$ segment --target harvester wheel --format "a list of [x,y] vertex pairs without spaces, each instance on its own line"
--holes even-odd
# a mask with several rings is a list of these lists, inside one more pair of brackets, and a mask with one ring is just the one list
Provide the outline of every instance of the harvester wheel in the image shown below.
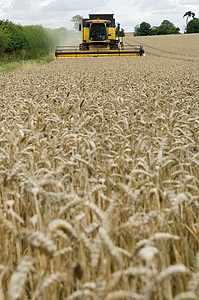
[[110,44],[110,49],[115,50],[119,50],[118,43],[113,43],[115,44]]
[[85,44],[83,43],[79,45],[79,50],[84,50],[82,51],[87,50],[88,50],[88,46]]

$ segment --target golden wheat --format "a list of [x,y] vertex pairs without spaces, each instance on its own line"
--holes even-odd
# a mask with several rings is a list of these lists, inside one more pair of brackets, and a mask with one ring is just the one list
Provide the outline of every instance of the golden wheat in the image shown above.
[[174,300],[199,298],[199,248],[198,244],[199,228],[198,218],[199,206],[199,87],[198,34],[173,36],[135,37],[127,33],[126,44],[142,43],[146,51],[146,57],[111,57],[58,60],[37,68],[0,74],[0,280],[0,298],[4,300],[19,299],[40,299],[44,300],[59,299],[83,299],[109,300],[113,299]]

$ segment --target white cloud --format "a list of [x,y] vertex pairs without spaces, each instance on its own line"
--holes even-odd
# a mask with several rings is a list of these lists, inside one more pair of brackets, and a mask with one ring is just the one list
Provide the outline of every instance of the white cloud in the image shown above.
[[[61,0],[56,0],[45,6],[45,10],[52,11],[78,11],[85,10],[85,1],[83,0],[73,0],[69,1]],[[105,1],[103,0],[94,1],[92,0],[87,0],[86,3],[86,9],[88,10],[103,6]]]
[[26,11],[30,9],[31,7],[31,2],[29,1],[19,0],[15,0],[11,3],[11,7],[13,8],[10,8],[14,11]]
[[188,1],[184,0],[185,1],[180,0],[182,1],[178,1],[176,2],[180,5],[187,5],[185,6],[194,5],[199,6],[198,3],[199,5],[198,0],[192,0]]
[[114,13],[116,19],[126,31],[133,31],[135,26],[144,21],[149,23],[152,25],[160,25],[163,20],[166,19],[174,23],[174,25],[180,27],[182,32],[183,32],[185,24],[185,20],[183,16],[186,11],[191,10],[199,17],[199,5],[198,0],[160,0],[140,0],[139,2],[136,0],[95,0],[97,1],[89,0],[86,1],[82,0],[6,0],[0,0],[0,19],[8,19],[16,23],[19,23],[23,25],[36,24],[41,24],[48,27],[59,27],[64,26],[70,29],[74,26],[71,21],[72,17],[77,14],[87,17],[89,13]]

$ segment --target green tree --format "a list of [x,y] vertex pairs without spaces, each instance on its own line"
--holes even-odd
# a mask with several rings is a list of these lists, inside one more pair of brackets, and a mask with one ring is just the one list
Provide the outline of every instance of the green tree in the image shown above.
[[152,29],[152,34],[162,35],[175,34],[179,34],[180,29],[178,28],[180,27],[175,27],[173,23],[167,20],[163,20],[160,26],[154,29]]
[[196,18],[192,19],[192,20],[188,22],[186,30],[186,33],[199,33],[199,19],[197,18]]
[[5,32],[1,26],[0,27],[0,54],[1,54],[7,50],[8,46],[11,42],[10,38],[8,34],[5,34]]
[[146,22],[142,22],[141,24],[136,26],[135,29],[135,36],[147,36],[151,34],[151,26],[150,24]]
[[123,28],[122,27],[119,33],[120,38],[121,37],[125,37],[125,32]]
[[79,24],[83,23],[82,22],[83,17],[79,15],[74,15],[76,16],[73,16],[71,20],[74,24],[74,28],[75,30],[79,30]]
[[118,33],[118,29],[116,27],[116,33],[118,37],[125,37],[125,32],[123,28],[121,28],[121,29]]
[[183,16],[183,18],[186,17],[186,26],[187,28],[188,20],[191,16],[194,20],[195,16],[195,13],[191,12],[192,11],[187,11]]
[[[8,20],[0,20],[0,53],[1,59],[23,59],[36,58],[41,56],[46,55],[55,47],[58,37],[58,29],[56,32],[51,29],[44,28],[38,25],[33,26],[25,26],[17,25]],[[65,30],[63,36],[66,32]]]
[[23,48],[24,43],[26,39],[23,31],[23,27],[21,25],[17,25],[13,23],[8,20],[1,20],[0,22],[1,40],[3,37],[3,39],[0,44],[1,44],[1,49],[5,49],[0,51],[8,52],[13,51],[17,51]]

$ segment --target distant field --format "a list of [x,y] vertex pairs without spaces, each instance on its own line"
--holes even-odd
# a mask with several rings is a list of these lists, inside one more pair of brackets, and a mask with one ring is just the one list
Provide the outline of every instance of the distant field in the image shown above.
[[146,53],[146,57],[107,57],[58,60],[33,68],[0,74],[0,261],[0,300],[11,300],[91,299],[100,300],[176,300],[199,299],[199,161],[199,35],[135,37],[128,33],[124,41],[129,44],[142,43]]
[[170,58],[172,58],[195,61],[199,62],[199,34],[186,34],[161,36],[148,36],[142,37],[136,36],[134,37],[131,33],[127,33],[124,41],[128,44],[141,43],[144,47],[146,49],[146,53],[151,55],[160,56],[164,56]]

